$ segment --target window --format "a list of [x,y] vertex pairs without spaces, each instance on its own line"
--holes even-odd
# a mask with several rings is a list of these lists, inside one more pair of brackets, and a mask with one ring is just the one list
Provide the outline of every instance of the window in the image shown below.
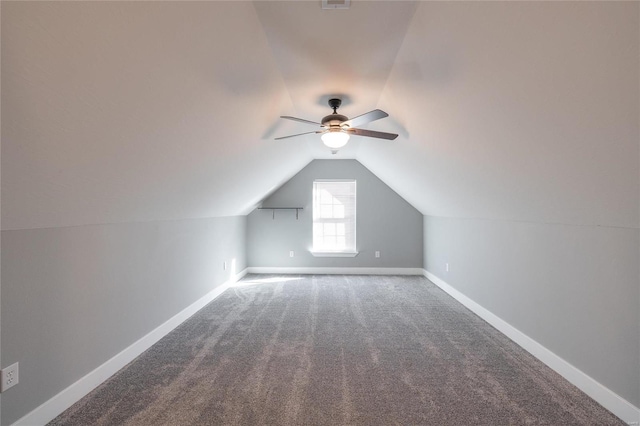
[[313,184],[313,253],[317,255],[356,255],[356,180],[316,180]]

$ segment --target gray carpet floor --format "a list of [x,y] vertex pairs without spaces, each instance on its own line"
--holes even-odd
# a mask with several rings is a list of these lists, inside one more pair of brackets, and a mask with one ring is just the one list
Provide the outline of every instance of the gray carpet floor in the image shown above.
[[362,276],[289,276],[249,275],[49,424],[58,425],[468,425],[625,425],[619,419],[422,277]]

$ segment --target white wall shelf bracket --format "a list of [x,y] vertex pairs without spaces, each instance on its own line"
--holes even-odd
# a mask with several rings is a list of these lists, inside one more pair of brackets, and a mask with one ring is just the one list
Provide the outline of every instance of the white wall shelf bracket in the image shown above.
[[272,219],[275,219],[275,211],[278,210],[295,210],[296,212],[296,220],[300,219],[299,218],[299,210],[303,210],[303,207],[260,207],[257,209],[262,210],[272,210]]

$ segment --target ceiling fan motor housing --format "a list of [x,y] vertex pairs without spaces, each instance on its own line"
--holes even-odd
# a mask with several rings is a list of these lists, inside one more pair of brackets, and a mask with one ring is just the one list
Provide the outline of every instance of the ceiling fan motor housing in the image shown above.
[[340,127],[340,124],[348,120],[348,117],[345,116],[340,114],[331,114],[324,117],[321,122],[322,125],[328,128],[337,126]]

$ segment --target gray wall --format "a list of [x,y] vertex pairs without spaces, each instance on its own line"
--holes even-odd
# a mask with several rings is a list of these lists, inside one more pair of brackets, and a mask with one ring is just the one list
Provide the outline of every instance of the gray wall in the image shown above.
[[[304,208],[299,214],[299,220],[295,219],[295,211],[276,211],[274,220],[270,210],[254,210],[248,217],[248,264],[253,267],[423,267],[423,246],[422,215],[356,160],[314,160],[264,201],[262,206],[299,206]],[[355,258],[331,258],[315,257],[310,254],[312,243],[312,184],[315,179],[357,179],[357,237],[356,246],[359,253]],[[376,250],[381,252],[381,258],[373,257]],[[295,252],[294,258],[288,257],[291,250]]]
[[[487,220],[443,218],[424,216],[425,268],[461,292],[636,406],[640,406],[640,337],[639,232],[636,228],[567,225]],[[448,261],[450,269],[447,273],[444,266]]]
[[222,263],[236,258],[237,273],[245,268],[246,216],[193,220],[149,222],[3,231],[1,243],[2,257],[2,359],[5,365],[20,361],[20,383],[2,396],[2,425],[9,425],[84,376],[229,278],[231,270],[223,271]]

